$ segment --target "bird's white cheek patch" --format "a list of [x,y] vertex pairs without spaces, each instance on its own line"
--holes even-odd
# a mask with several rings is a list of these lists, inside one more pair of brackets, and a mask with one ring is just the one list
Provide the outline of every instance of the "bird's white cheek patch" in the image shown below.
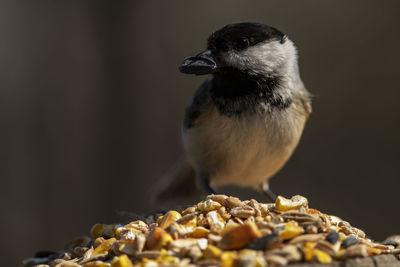
[[222,64],[235,68],[239,69],[244,70],[244,69],[251,70],[258,73],[270,73],[276,71],[277,67],[278,69],[286,59],[287,51],[285,51],[286,46],[283,45],[278,42],[267,42],[269,43],[262,44],[247,48],[247,49],[240,52],[232,51],[222,54],[221,57],[223,60]]

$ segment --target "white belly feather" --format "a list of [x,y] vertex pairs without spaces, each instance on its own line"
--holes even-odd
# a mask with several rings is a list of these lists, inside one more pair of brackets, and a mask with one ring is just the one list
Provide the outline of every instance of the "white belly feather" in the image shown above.
[[253,186],[263,183],[280,169],[288,159],[298,143],[305,121],[304,115],[297,111],[298,107],[293,103],[291,107],[276,114],[229,117],[221,115],[215,107],[211,108],[200,117],[198,125],[183,132],[184,145],[189,162],[193,165],[197,172],[208,173],[211,185],[215,186],[227,184],[235,184],[243,186]]

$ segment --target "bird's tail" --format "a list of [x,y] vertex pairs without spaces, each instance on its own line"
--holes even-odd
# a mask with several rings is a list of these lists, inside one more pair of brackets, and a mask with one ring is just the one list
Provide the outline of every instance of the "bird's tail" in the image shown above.
[[184,157],[181,157],[155,184],[151,193],[153,197],[153,204],[159,208],[163,208],[178,205],[185,205],[198,202],[204,193],[197,187],[196,180],[196,175],[195,171],[191,165]]

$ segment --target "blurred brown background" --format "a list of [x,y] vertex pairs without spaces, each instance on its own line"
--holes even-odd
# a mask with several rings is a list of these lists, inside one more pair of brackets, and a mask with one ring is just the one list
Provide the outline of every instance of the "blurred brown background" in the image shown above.
[[400,70],[399,1],[322,1],[318,0],[298,1],[96,1],[0,1],[0,139],[1,215],[0,226],[2,266],[17,266],[20,260],[40,249],[57,250],[75,236],[86,234],[95,222],[111,223],[120,220],[115,211],[124,210],[141,213],[151,211],[147,200],[150,187],[169,167],[181,153],[179,129],[185,105],[204,77],[181,75],[176,68],[183,58],[202,50],[209,33],[228,23],[238,21],[256,21],[272,25],[284,31],[298,45],[302,78],[309,89],[315,96],[313,106],[314,110],[297,151],[287,165],[272,181],[272,187],[276,193],[288,196],[299,194],[308,197],[312,207],[340,216],[366,231],[371,237],[379,240],[391,234],[400,232],[399,198],[400,148]]

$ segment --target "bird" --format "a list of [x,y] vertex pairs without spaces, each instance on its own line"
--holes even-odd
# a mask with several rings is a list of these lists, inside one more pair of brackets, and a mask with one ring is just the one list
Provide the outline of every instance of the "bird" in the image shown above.
[[185,157],[173,169],[174,174],[162,179],[163,191],[179,188],[184,191],[189,182],[188,177],[194,176],[197,183],[206,193],[215,194],[218,188],[225,185],[236,185],[242,187],[250,187],[264,193],[270,200],[275,201],[276,196],[269,186],[269,179],[281,169],[291,156],[299,142],[306,122],[311,114],[311,95],[302,82],[299,71],[297,49],[288,36],[275,28],[261,23],[251,22],[239,22],[226,25],[212,33],[208,38],[206,49],[195,56],[185,58],[178,68],[181,73],[206,76],[205,80],[197,90],[186,109],[181,129]]

